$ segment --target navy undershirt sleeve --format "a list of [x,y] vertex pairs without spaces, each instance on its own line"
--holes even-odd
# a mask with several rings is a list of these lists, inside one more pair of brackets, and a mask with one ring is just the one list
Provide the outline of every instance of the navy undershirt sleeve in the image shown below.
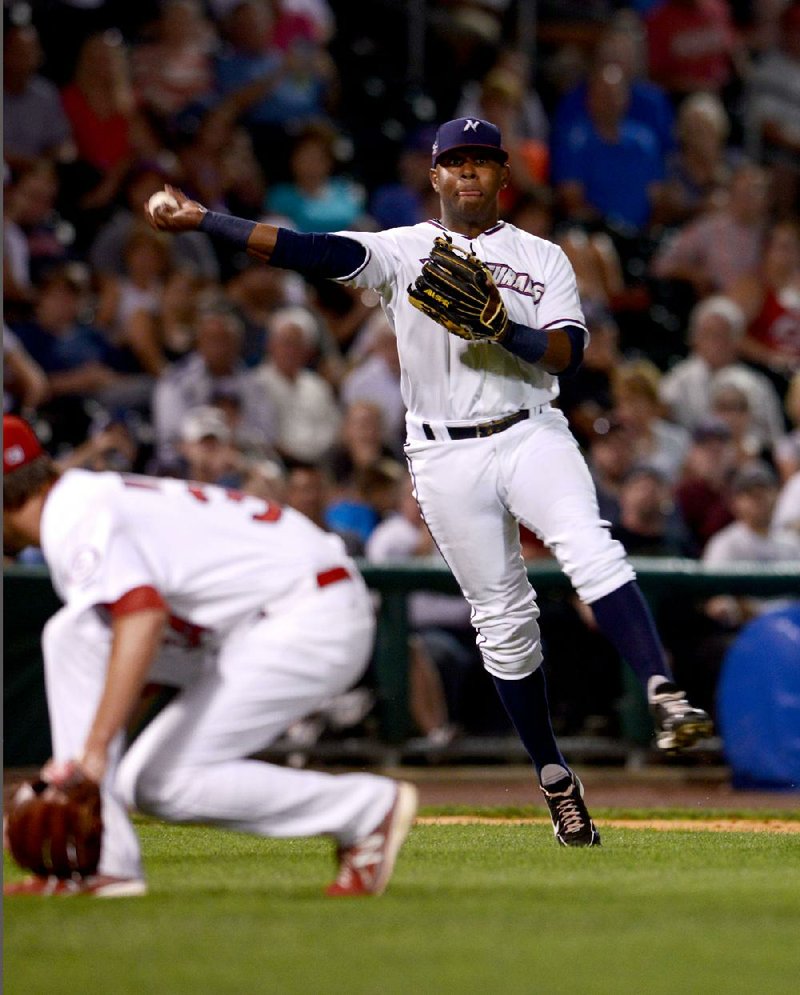
[[277,267],[293,270],[305,276],[331,278],[341,278],[353,275],[362,267],[367,258],[367,249],[360,243],[348,237],[328,234],[298,233],[285,228],[278,228],[276,244],[270,257],[270,264]]
[[[527,362],[535,364],[542,358],[547,348],[549,332],[534,329],[516,322],[509,322],[508,330],[501,344],[512,353]],[[571,357],[568,366],[557,376],[570,376],[576,372],[582,361],[584,349],[584,330],[577,326],[570,325],[557,329],[567,333],[571,346]]]

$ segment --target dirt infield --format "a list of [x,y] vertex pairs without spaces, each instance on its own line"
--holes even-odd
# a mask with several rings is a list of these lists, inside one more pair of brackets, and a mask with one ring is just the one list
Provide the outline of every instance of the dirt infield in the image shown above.
[[[800,815],[800,792],[738,791],[731,785],[729,771],[723,767],[704,768],[649,767],[638,770],[587,767],[577,769],[585,787],[587,801],[592,809],[643,809],[658,810],[685,809],[702,817],[704,811],[714,811],[715,816],[728,813],[761,811],[770,812],[770,819],[777,813]],[[451,806],[485,808],[538,808],[546,817],[546,808],[530,768],[512,765],[493,767],[443,768],[399,768],[390,772],[394,775],[412,781],[418,786],[422,806]],[[658,821],[657,810],[653,820]]]
[[[597,819],[599,825],[665,830],[722,831],[800,833],[800,792],[740,791],[732,787],[728,770],[723,767],[646,767],[636,770],[587,766],[577,768],[586,790],[587,801],[592,811],[646,809],[650,816],[647,820]],[[415,783],[419,790],[421,806],[431,808],[454,807],[465,809],[535,809],[535,816],[521,818],[512,813],[507,821],[520,824],[549,824],[546,807],[530,767],[515,765],[490,765],[465,767],[397,767],[381,772]],[[502,813],[465,813],[456,815],[426,816],[419,820],[423,824],[496,822],[503,819]],[[4,771],[4,793],[6,802],[15,785],[25,778],[35,776],[35,769]],[[692,818],[668,818],[668,811],[682,808],[681,816],[691,814]],[[663,810],[665,818],[659,818],[659,810]],[[703,812],[713,813],[708,819]]]

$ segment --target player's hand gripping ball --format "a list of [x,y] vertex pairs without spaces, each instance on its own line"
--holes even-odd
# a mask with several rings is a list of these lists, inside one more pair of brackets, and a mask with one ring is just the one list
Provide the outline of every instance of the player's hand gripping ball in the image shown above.
[[60,787],[41,780],[24,783],[15,793],[8,808],[5,830],[6,842],[12,856],[20,866],[42,877],[53,876],[63,879],[92,875],[96,872],[100,856],[102,833],[101,796],[98,784],[77,774],[73,780]]
[[155,215],[159,208],[166,207],[173,209],[178,209],[179,204],[176,198],[171,194],[165,190],[160,190],[155,193],[148,199],[147,206],[151,214]]
[[457,336],[472,341],[501,341],[507,332],[508,318],[505,306],[489,269],[477,256],[454,245],[451,238],[439,236],[435,240],[429,257],[423,265],[421,274],[407,290],[410,304]]

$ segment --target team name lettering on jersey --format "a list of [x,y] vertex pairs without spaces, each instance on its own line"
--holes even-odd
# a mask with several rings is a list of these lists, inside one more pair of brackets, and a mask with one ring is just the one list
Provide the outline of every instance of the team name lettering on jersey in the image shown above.
[[535,304],[539,302],[545,290],[545,285],[540,281],[534,280],[529,274],[517,272],[506,264],[487,261],[486,266],[491,272],[497,287],[509,289],[524,296],[531,297]]
[[[540,302],[545,290],[545,285],[540,281],[535,280],[529,274],[516,271],[506,264],[497,262],[486,261],[485,264],[492,274],[493,279],[498,288],[508,289],[523,296],[530,297],[536,305]],[[429,292],[430,296],[435,296],[440,302],[445,303],[444,298]],[[420,265],[424,265],[430,257],[420,258]]]

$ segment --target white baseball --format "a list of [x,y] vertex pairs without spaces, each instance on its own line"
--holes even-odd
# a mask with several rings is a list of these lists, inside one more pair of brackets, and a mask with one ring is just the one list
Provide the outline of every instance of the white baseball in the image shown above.
[[153,194],[148,201],[148,208],[151,214],[155,214],[157,209],[165,206],[176,210],[179,207],[178,200],[164,189]]

